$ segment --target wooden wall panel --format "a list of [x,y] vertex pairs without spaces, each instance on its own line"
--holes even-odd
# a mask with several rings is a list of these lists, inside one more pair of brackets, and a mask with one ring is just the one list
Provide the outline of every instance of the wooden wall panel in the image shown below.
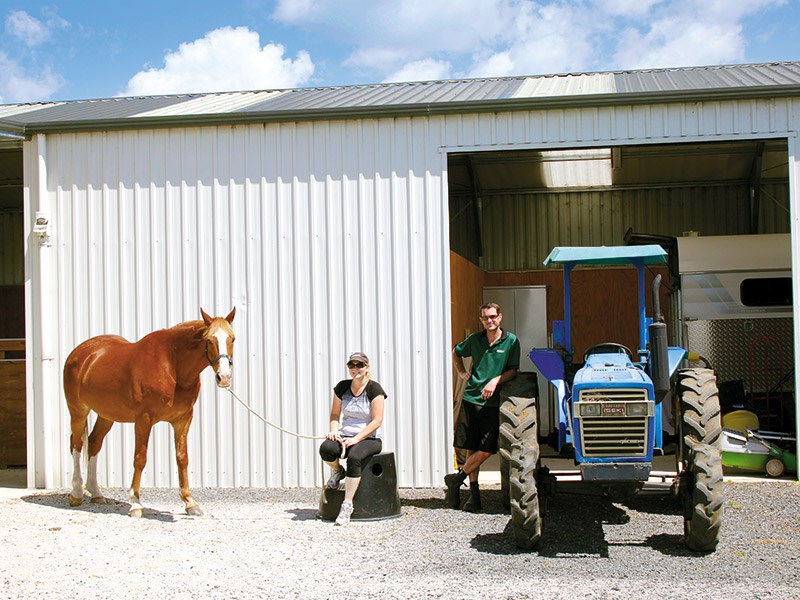
[[[572,331],[573,345],[577,357],[593,344],[611,341],[624,344],[635,351],[638,346],[637,295],[637,278],[635,269],[614,267],[596,269],[580,268],[572,271]],[[563,294],[563,272],[559,270],[539,270],[541,271],[485,272],[485,286],[514,286],[543,285],[547,286],[548,333],[552,333],[552,320],[564,319]],[[660,272],[666,279],[666,268],[659,268],[645,272],[647,313],[651,317],[653,313],[651,293],[653,277]],[[661,285],[661,310],[667,310],[666,287]]]
[[25,390],[25,360],[0,360],[0,466],[19,466],[26,465],[26,413]]
[[479,308],[482,304],[483,288],[489,284],[485,282],[487,273],[479,267],[451,250],[450,255],[451,279],[451,325],[452,345],[456,344],[465,338],[468,333],[478,331],[481,327],[479,317]]

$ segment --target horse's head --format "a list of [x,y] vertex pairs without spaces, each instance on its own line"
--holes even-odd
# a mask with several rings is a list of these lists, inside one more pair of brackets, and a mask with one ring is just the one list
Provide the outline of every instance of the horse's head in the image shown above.
[[201,314],[206,327],[203,337],[206,345],[206,357],[214,370],[218,387],[229,388],[232,380],[232,368],[233,346],[235,339],[234,331],[231,326],[236,310],[235,306],[227,317],[211,317],[201,308]]

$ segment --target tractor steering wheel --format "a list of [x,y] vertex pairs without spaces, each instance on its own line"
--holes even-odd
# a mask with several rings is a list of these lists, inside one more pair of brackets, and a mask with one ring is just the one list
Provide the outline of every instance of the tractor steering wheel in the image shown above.
[[610,342],[593,345],[585,351],[583,358],[585,362],[590,354],[608,351],[608,353],[625,353],[633,362],[633,353],[629,348],[622,344]]

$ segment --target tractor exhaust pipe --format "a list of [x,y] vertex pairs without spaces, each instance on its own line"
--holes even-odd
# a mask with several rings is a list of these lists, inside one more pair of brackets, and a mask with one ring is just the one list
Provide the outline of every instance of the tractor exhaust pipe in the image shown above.
[[656,401],[662,399],[670,390],[669,364],[668,359],[667,326],[661,313],[659,291],[662,276],[659,274],[654,278],[653,287],[654,319],[648,328],[650,348],[650,375],[653,382],[656,394]]

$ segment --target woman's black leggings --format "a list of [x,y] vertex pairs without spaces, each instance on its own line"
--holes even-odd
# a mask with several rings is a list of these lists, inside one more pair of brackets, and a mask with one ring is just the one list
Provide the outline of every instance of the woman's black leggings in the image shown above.
[[[367,438],[348,448],[345,457],[347,461],[346,477],[360,477],[362,472],[362,464],[366,462],[372,456],[381,452],[382,448],[382,440],[374,438]],[[325,462],[333,462],[341,456],[341,452],[342,446],[338,441],[325,439],[320,446],[319,451],[320,455]]]

